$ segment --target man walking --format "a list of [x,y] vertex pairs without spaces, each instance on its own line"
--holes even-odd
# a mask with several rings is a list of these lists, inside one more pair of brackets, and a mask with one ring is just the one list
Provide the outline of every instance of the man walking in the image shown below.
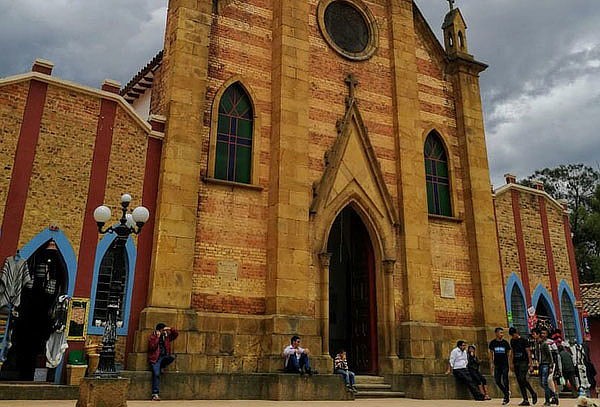
[[463,340],[459,340],[455,349],[452,350],[449,359],[449,367],[447,374],[449,373],[451,368],[453,374],[458,381],[465,384],[476,401],[483,401],[485,398],[474,383],[467,368],[468,362],[468,356],[466,351],[467,345]]
[[539,368],[540,382],[545,394],[545,401],[544,406],[550,406],[551,403],[558,404],[557,397],[553,390],[550,389],[548,381],[553,363],[552,355],[548,344],[538,328],[534,328],[532,331],[532,336],[536,342],[537,346],[536,347],[539,353],[536,357],[536,360],[539,360]]
[[510,343],[512,350],[512,360],[513,368],[523,399],[519,406],[530,406],[528,398],[528,390],[531,395],[532,403],[537,404],[537,395],[536,393],[527,379],[527,374],[532,368],[532,362],[531,351],[529,341],[524,338],[522,338],[516,328],[512,327],[509,330],[509,334],[511,338]]
[[491,341],[489,345],[491,370],[494,375],[495,381],[498,387],[502,392],[504,396],[502,405],[505,405],[509,403],[510,399],[508,374],[509,372],[509,358],[511,350],[510,344],[503,338],[504,333],[503,328],[497,327],[495,331],[496,338]]
[[152,374],[152,401],[160,401],[160,380],[161,370],[169,365],[175,360],[176,356],[171,354],[171,342],[175,340],[178,336],[178,332],[175,328],[167,327],[163,322],[156,325],[155,331],[150,336],[148,342],[148,359],[151,366]]

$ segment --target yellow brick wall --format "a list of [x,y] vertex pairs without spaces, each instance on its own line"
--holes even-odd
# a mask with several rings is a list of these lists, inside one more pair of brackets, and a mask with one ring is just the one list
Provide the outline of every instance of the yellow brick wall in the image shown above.
[[120,196],[124,193],[128,193],[132,196],[131,209],[141,205],[142,201],[143,182],[147,144],[147,136],[145,132],[121,107],[117,107],[109,164],[104,202],[113,210],[113,221],[116,221],[121,214],[119,210],[120,206]]
[[[263,191],[219,185],[202,183],[200,187],[199,217],[198,221],[192,294],[192,306],[198,310],[252,314],[264,313],[266,266],[266,242],[269,171],[269,141],[271,130],[271,46],[272,6],[269,0],[252,0],[244,2],[234,2],[223,9],[213,23],[209,62],[209,82],[202,134],[203,153],[202,160],[203,175],[207,174],[209,144],[210,134],[211,115],[215,95],[226,80],[236,75],[241,75],[245,85],[249,86],[256,98],[254,102],[260,116],[262,138],[259,148],[258,182]],[[218,276],[217,266],[220,261],[234,262],[238,264],[237,278]]]
[[87,202],[88,186],[100,104],[100,99],[50,85],[48,90],[42,118],[40,132],[27,199],[19,243],[20,248],[32,238],[52,224],[57,224],[66,235],[77,255],[81,236],[82,218]]
[[[466,231],[464,224],[456,224],[441,220],[431,220],[429,225],[432,256],[432,272],[436,321],[445,326],[476,326],[474,311],[475,305],[473,294],[473,284],[470,272],[470,263]],[[440,278],[450,278],[454,280],[456,298],[450,299],[441,297],[440,284]]]
[[29,82],[3,86],[0,90],[0,222],[2,222],[13,167],[16,148],[18,140],[26,102],[29,86]]
[[542,284],[550,293],[550,284],[548,267],[543,236],[539,207],[538,196],[534,194],[524,193],[520,192],[520,203],[522,227],[525,244],[525,253],[527,264],[531,290],[534,291],[538,284]]
[[564,228],[563,217],[563,209],[548,201],[546,203],[550,237],[556,273],[557,285],[559,285],[561,280],[566,280],[571,288],[573,289],[567,245]]
[[512,199],[510,193],[505,193],[496,197],[495,201],[496,211],[496,220],[498,228],[498,235],[502,265],[506,281],[509,277],[514,271],[522,279],[521,275],[515,228],[514,216],[512,206]]

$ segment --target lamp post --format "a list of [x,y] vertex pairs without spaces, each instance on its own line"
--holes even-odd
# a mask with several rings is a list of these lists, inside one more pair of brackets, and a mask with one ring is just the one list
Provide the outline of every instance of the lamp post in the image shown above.
[[118,378],[115,366],[115,349],[117,337],[117,320],[119,316],[123,280],[124,258],[126,254],[125,247],[127,240],[132,233],[138,235],[149,218],[149,210],[141,205],[128,214],[128,208],[132,198],[129,194],[122,194],[121,199],[121,207],[122,215],[117,226],[110,226],[103,230],[105,223],[109,221],[112,216],[110,208],[103,205],[96,208],[93,214],[100,234],[116,233],[115,248],[120,251],[115,258],[115,262],[112,268],[106,317],[100,355],[99,364],[94,376],[100,378]]

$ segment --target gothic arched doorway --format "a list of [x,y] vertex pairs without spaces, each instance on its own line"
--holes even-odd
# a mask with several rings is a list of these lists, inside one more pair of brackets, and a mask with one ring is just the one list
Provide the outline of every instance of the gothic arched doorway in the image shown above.
[[[41,368],[45,367],[46,343],[54,329],[54,320],[51,314],[51,310],[59,296],[67,293],[69,282],[68,270],[63,256],[54,240],[49,240],[37,248],[27,259],[28,268],[31,278],[31,283],[22,289],[20,299],[20,306],[16,309],[18,317],[12,320],[11,325],[12,334],[11,339],[12,345],[7,354],[7,359],[2,366],[0,378],[6,380],[14,380],[29,381],[34,380],[34,372],[37,367]],[[54,379],[55,370],[50,368],[48,382]]]
[[332,225],[328,239],[327,250],[331,255],[329,270],[329,349],[332,357],[341,349],[347,349],[350,369],[361,374],[378,374],[378,368],[376,292],[374,249],[367,228],[353,207],[347,206],[339,214]]

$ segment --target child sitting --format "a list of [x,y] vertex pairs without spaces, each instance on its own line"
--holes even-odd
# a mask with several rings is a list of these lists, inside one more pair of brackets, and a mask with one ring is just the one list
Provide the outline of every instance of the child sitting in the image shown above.
[[351,371],[349,371],[348,366],[346,351],[343,349],[341,349],[336,356],[334,360],[334,374],[340,374],[343,376],[347,389],[352,392],[357,392],[355,385],[355,374]]

